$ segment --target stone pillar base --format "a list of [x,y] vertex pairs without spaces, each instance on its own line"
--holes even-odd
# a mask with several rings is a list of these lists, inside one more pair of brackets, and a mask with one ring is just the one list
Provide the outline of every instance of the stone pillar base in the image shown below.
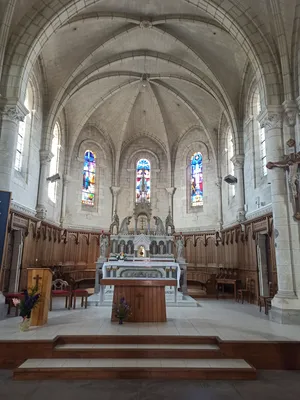
[[281,324],[294,325],[300,325],[300,300],[297,298],[284,298],[275,296],[272,302],[272,307],[269,313],[269,317],[271,321],[276,322]]
[[5,304],[5,298],[2,293],[1,291],[0,294],[0,320],[2,320],[6,318],[7,313],[7,309],[8,305]]

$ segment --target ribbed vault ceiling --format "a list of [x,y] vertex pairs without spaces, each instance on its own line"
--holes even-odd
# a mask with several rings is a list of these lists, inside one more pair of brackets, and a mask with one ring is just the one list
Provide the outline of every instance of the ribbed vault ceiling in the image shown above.
[[[83,127],[87,124],[96,124],[111,140],[117,153],[133,136],[148,135],[156,139],[171,154],[175,145],[190,127],[197,126],[206,132],[208,142],[217,150],[217,132],[223,114],[237,116],[245,69],[249,61],[246,54],[225,28],[203,11],[184,0],[101,0],[86,8],[51,36],[40,54],[40,58],[48,88],[49,115],[59,115],[64,107],[68,125],[69,145],[72,150]],[[243,1],[259,9],[265,24],[266,35],[272,35],[272,23],[267,20],[268,7],[257,0]],[[40,1],[20,0],[13,22],[16,27],[23,15]],[[288,13],[284,17],[290,19]]]

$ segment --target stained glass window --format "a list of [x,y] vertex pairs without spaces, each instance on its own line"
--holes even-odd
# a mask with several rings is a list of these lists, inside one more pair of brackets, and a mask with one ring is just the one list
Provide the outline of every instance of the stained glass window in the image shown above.
[[203,170],[202,155],[200,152],[196,152],[191,158],[191,206],[193,207],[198,206],[202,206],[203,204]]
[[95,183],[96,157],[94,153],[89,150],[85,152],[84,160],[83,173],[82,199],[82,204],[88,205],[90,206],[94,206],[95,202]]
[[151,172],[150,163],[147,159],[141,159],[137,162],[136,173],[136,202],[150,202],[150,176]]

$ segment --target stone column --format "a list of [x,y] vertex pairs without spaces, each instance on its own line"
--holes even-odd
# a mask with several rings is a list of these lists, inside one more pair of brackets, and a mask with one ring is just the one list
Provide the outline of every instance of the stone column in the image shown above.
[[21,103],[13,104],[6,103],[6,104],[0,103],[1,128],[0,133],[0,190],[8,191],[12,191],[12,182],[14,171],[14,166],[17,144],[19,126],[19,122],[23,121],[28,111]]
[[233,162],[235,169],[235,175],[237,179],[236,190],[236,195],[237,211],[236,220],[239,222],[243,222],[245,219],[245,213],[244,206],[245,202],[244,189],[244,176],[243,172],[244,164],[244,155],[236,155],[232,157],[231,161]]
[[112,197],[112,217],[113,219],[114,211],[117,210],[118,202],[118,195],[121,187],[113,186],[109,189],[111,189]]
[[40,171],[39,186],[38,195],[37,210],[36,208],[37,214],[37,218],[44,219],[46,218],[47,211],[46,202],[47,204],[48,188],[47,179],[49,171],[49,165],[53,155],[50,150],[40,150]]
[[169,187],[171,188],[166,188],[167,193],[168,193],[169,209],[171,210],[171,214],[172,218],[174,217],[173,214],[173,202],[174,196],[176,189],[175,187]]
[[60,222],[61,220],[61,225],[63,226],[65,220],[66,214],[67,193],[67,189],[68,185],[71,181],[71,176],[67,175],[64,175],[63,178],[63,185],[62,196],[61,215]]
[[218,189],[218,230],[222,230],[223,228],[223,219],[222,200],[222,177],[217,177],[217,179],[215,183]]
[[[287,179],[286,172],[283,168],[274,168],[268,171],[268,180],[271,185],[271,190],[274,224],[275,248],[277,269],[278,285],[278,292],[272,301],[272,307],[270,315],[273,320],[283,323],[300,323],[300,302],[295,293],[295,287],[293,273],[294,262],[293,251],[293,242],[299,240],[299,233],[294,232],[298,237],[291,235],[291,218],[290,205],[288,201]],[[276,107],[272,106],[261,113],[258,118],[262,126],[265,127],[266,135],[266,146],[267,160],[274,162],[282,160],[284,155],[283,134],[283,110],[281,106]]]

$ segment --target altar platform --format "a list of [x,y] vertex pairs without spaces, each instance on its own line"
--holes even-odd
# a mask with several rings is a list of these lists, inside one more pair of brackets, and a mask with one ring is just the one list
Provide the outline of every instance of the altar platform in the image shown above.
[[168,321],[164,323],[126,323],[122,325],[110,321],[111,307],[93,307],[71,310],[63,309],[63,302],[56,301],[46,326],[30,328],[28,332],[19,332],[18,326],[20,318],[12,317],[0,322],[0,368],[13,368],[13,378],[19,380],[33,380],[56,379],[62,380],[87,379],[166,379],[243,380],[256,379],[256,369],[300,369],[300,347],[299,336],[299,326],[284,326],[271,322],[252,305],[242,305],[229,301],[201,301],[201,306],[196,308],[168,308]]

